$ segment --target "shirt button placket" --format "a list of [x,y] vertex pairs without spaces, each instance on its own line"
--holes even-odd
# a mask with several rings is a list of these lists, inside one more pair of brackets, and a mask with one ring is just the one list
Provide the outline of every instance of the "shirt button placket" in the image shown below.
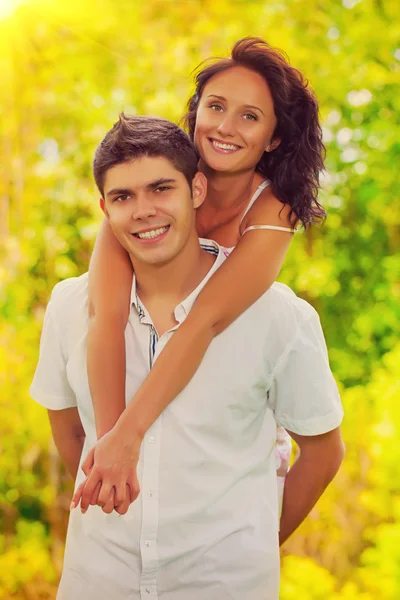
[[140,588],[141,600],[145,598],[157,599],[158,595],[156,586],[158,565],[157,540],[158,518],[158,509],[157,494],[159,482],[160,442],[162,415],[149,430],[144,440],[143,451],[144,449],[143,464],[142,487],[142,512],[141,545],[142,566],[141,583]]

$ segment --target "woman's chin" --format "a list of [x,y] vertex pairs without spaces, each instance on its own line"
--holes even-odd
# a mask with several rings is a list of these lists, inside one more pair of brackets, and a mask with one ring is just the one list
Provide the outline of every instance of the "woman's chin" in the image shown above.
[[207,166],[211,170],[219,172],[234,172],[239,169],[237,163],[234,159],[233,161],[231,156],[211,156],[207,155],[202,157],[203,161]]

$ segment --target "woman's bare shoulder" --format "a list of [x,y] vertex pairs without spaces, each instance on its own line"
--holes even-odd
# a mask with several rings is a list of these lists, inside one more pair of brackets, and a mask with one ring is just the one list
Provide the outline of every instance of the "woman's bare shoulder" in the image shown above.
[[274,193],[272,185],[265,188],[262,192],[246,215],[241,225],[241,230],[243,231],[248,227],[255,225],[271,225],[291,228],[293,225],[293,215],[289,217],[291,209],[289,205],[281,202]]

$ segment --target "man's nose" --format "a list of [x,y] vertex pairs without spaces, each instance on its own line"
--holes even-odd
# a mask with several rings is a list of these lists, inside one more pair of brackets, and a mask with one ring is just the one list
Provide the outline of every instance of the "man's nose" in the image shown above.
[[227,136],[233,136],[235,133],[235,124],[233,116],[228,114],[229,113],[223,113],[222,116],[221,120],[217,128],[217,131],[222,134],[220,135]]
[[156,206],[153,199],[149,198],[147,194],[139,194],[133,204],[132,214],[132,218],[136,220],[142,220],[156,215],[157,211]]

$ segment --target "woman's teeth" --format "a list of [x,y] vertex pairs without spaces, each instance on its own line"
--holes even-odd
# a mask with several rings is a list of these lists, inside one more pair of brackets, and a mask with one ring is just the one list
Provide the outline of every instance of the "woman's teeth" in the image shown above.
[[238,150],[239,148],[240,147],[235,145],[222,143],[212,140],[212,144],[216,147],[220,149],[227,150]]
[[141,239],[149,239],[157,237],[164,233],[168,230],[169,226],[165,226],[167,227],[159,228],[157,229],[135,234]]

